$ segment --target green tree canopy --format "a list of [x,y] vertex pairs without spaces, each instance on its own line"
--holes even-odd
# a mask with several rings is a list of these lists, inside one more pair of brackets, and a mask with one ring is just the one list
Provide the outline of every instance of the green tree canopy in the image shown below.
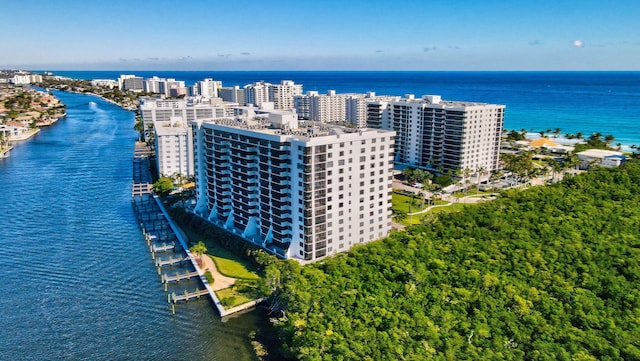
[[640,230],[640,163],[630,160],[624,167],[609,169],[599,167],[550,186],[506,191],[498,200],[471,207],[454,214],[443,214],[429,224],[410,227],[406,232],[394,232],[385,240],[356,247],[349,252],[316,264],[301,267],[289,261],[270,264],[264,287],[272,294],[270,304],[273,310],[281,310],[279,322],[274,326],[282,342],[282,354],[304,360],[640,360]]
[[173,189],[173,183],[170,178],[166,177],[160,177],[153,185],[153,191],[162,196],[168,195]]

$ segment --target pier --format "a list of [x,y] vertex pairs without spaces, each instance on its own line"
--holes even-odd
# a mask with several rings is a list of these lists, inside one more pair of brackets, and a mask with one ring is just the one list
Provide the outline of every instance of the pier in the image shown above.
[[175,248],[175,243],[170,243],[172,244],[164,244],[160,246],[156,245],[151,246],[151,251],[155,253],[162,252],[166,252],[170,250],[173,251]]
[[178,274],[171,276],[167,276],[169,275],[162,274],[162,282],[165,283],[174,282],[178,282],[182,280],[190,279],[196,277],[198,277],[198,272],[195,271],[182,274]]
[[189,261],[188,257],[184,256],[184,257],[171,258],[164,260],[159,259],[161,258],[156,258],[155,266],[159,267],[170,266],[174,266]]
[[[225,310],[195,258],[188,248],[186,236],[182,232],[173,222],[160,200],[153,192],[149,170],[149,157],[152,153],[151,149],[144,143],[138,141],[135,146],[133,164],[132,205],[152,258],[157,269],[173,313],[175,315],[175,304],[179,302],[185,302],[208,294],[222,318],[226,316],[252,308],[263,300],[255,300],[233,308]],[[180,281],[189,281],[198,278],[205,289],[198,288],[194,291],[182,290],[178,292],[170,291],[170,283],[174,289]],[[163,266],[184,268],[184,272],[171,275],[164,272]],[[169,255],[162,257],[158,255]]]
[[190,300],[195,298],[199,299],[201,296],[209,294],[208,293],[207,289],[199,290],[201,289],[197,289],[193,292],[189,292],[185,290],[183,294],[180,294],[172,293],[168,299],[169,303],[176,303],[182,301],[188,302]]

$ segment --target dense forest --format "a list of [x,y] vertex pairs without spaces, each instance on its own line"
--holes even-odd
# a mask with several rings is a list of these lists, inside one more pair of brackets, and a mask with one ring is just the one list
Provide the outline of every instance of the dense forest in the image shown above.
[[444,214],[429,224],[414,226],[403,232],[392,233],[387,239],[358,247],[347,253],[303,268],[293,261],[273,263],[267,267],[265,288],[271,293],[271,307],[278,311],[274,321],[275,330],[283,345],[281,351],[284,356],[306,360],[503,360],[640,360],[640,163],[632,162],[619,169],[598,168],[550,186],[505,192],[500,199],[453,214]]

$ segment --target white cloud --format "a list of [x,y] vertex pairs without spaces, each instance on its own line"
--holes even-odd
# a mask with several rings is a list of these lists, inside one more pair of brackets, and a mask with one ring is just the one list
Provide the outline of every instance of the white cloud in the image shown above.
[[579,40],[574,40],[572,43],[573,46],[578,48],[582,48],[584,45],[583,41]]

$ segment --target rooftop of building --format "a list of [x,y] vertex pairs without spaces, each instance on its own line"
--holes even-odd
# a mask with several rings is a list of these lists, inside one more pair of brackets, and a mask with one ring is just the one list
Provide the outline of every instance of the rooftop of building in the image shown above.
[[[203,122],[205,123],[248,130],[259,133],[282,136],[291,136],[303,141],[308,141],[314,138],[328,136],[338,136],[344,134],[352,134],[370,132],[389,132],[384,130],[364,128],[353,128],[336,125],[331,125],[319,122],[307,121],[297,121],[293,124],[286,121],[282,122],[281,119],[274,121],[273,117],[269,117],[268,114],[258,114],[255,118],[249,119],[242,119],[241,117],[231,118],[218,118]],[[272,114],[283,113],[287,113],[280,111],[273,111]]]
[[504,105],[493,104],[489,103],[475,102],[465,101],[443,100],[440,95],[424,95],[420,98],[416,98],[413,94],[407,94],[402,98],[397,101],[400,102],[417,103],[421,104],[438,105],[445,107],[458,108],[464,108],[478,106],[497,106],[504,107]]
[[613,156],[623,156],[623,153],[621,152],[609,150],[599,149],[587,149],[587,150],[577,153],[578,156],[581,156],[595,158],[603,158]]
[[182,135],[186,134],[188,129],[187,125],[180,120],[173,119],[170,121],[156,121],[154,124],[154,129],[157,136],[163,136]]

